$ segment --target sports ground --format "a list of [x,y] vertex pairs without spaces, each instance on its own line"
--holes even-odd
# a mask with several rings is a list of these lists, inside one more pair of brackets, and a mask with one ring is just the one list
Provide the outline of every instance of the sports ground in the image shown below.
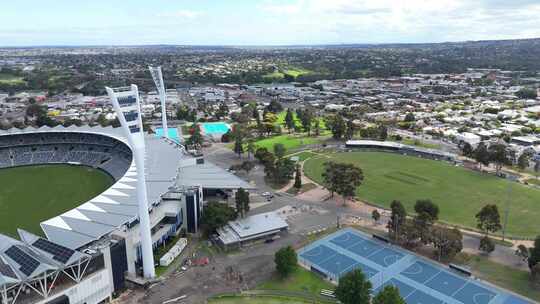
[[502,217],[509,201],[509,213],[507,235],[520,238],[525,237],[534,238],[538,232],[537,220],[540,216],[540,190],[515,183],[490,175],[455,166],[446,162],[430,160],[386,152],[351,152],[347,153],[335,153],[309,158],[304,165],[304,171],[306,175],[317,182],[322,184],[323,163],[327,161],[350,162],[362,168],[365,181],[357,190],[357,196],[361,199],[383,207],[388,208],[393,200],[400,200],[411,213],[417,199],[430,199],[439,206],[440,210],[439,216],[441,220],[453,224],[476,228],[475,214],[486,204],[497,204]]
[[372,284],[374,294],[378,293],[384,286],[391,285],[398,288],[402,297],[410,304],[522,304],[533,303],[522,298],[473,278],[456,273],[443,266],[435,263],[397,247],[389,245],[351,228],[346,228],[313,243],[299,250],[298,254],[300,264],[325,277],[335,282],[346,273],[355,269],[361,269]]
[[107,174],[100,170],[82,166],[64,165],[50,165],[30,166],[0,169],[0,233],[17,236],[16,226],[34,233],[42,234],[39,222],[52,218],[85,202],[99,194],[113,183],[113,179]]

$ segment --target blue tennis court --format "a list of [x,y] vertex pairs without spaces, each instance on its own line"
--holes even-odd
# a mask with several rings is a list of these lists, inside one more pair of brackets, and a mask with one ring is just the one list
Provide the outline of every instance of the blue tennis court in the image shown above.
[[372,283],[374,295],[388,285],[396,286],[408,304],[529,304],[533,302],[469,277],[456,273],[443,266],[395,246],[389,245],[359,231],[350,228],[346,228],[313,243],[299,250],[298,254],[300,263],[336,283],[346,273],[355,269],[361,269]]

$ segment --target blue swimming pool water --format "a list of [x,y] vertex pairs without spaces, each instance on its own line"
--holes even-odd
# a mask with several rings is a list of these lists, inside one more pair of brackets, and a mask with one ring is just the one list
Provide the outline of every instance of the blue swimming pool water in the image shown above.
[[361,269],[371,282],[373,286],[373,294],[377,293],[386,285],[396,286],[407,304],[532,304],[528,300],[513,295],[503,290],[470,277],[460,275],[439,264],[433,262],[397,247],[381,242],[355,229],[347,228],[334,233],[299,250],[298,255],[300,263],[305,266],[335,282],[346,273],[355,269]]
[[[179,137],[178,130],[175,128],[168,128],[168,132],[169,138],[173,140],[178,143],[180,143],[180,139]],[[162,128],[157,128],[156,131],[155,135],[158,137],[162,137],[164,136],[164,132]]]
[[201,124],[203,133],[207,135],[221,135],[226,133],[229,131],[230,127],[227,123],[221,122],[214,122],[212,123],[203,123]]

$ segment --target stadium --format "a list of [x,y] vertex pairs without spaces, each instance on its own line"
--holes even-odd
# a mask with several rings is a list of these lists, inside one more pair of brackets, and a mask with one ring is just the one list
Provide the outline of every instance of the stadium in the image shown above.
[[[11,235],[0,234],[0,303],[98,303],[109,300],[115,292],[124,288],[126,280],[136,281],[142,272],[142,256],[136,187],[138,177],[133,152],[122,128],[102,127],[59,127],[12,129],[0,132],[0,172],[17,168],[32,168],[36,166],[71,166],[95,170],[107,175],[104,189],[86,201],[67,204],[68,210],[37,223],[15,223],[18,227],[39,224],[41,231],[17,230],[18,239]],[[145,174],[152,243],[154,249],[179,234],[182,229],[188,233],[197,233],[199,219],[203,211],[203,198],[218,194],[222,195],[241,187],[249,189],[251,185],[202,158],[195,158],[185,153],[183,146],[169,139],[150,134],[144,134],[145,146]],[[0,196],[0,206],[18,203],[2,201]],[[1,214],[3,221],[11,215]],[[40,191],[27,185],[29,191]],[[23,213],[34,213],[29,210],[22,210]],[[30,204],[40,205],[39,200]]]

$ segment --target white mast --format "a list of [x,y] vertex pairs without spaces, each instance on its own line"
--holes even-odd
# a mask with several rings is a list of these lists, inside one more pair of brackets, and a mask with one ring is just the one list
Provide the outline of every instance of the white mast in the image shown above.
[[145,146],[138,88],[135,84],[129,87],[119,88],[106,88],[108,94],[118,118],[123,128],[133,152],[137,174],[137,192],[140,234],[143,263],[144,278],[151,278],[155,277],[155,272],[152,245],[146,186],[145,175]]
[[150,66],[149,69],[156,86],[160,99],[161,106],[162,112],[162,127],[165,138],[169,138],[166,111],[166,93],[162,73],[161,67],[154,68]]

